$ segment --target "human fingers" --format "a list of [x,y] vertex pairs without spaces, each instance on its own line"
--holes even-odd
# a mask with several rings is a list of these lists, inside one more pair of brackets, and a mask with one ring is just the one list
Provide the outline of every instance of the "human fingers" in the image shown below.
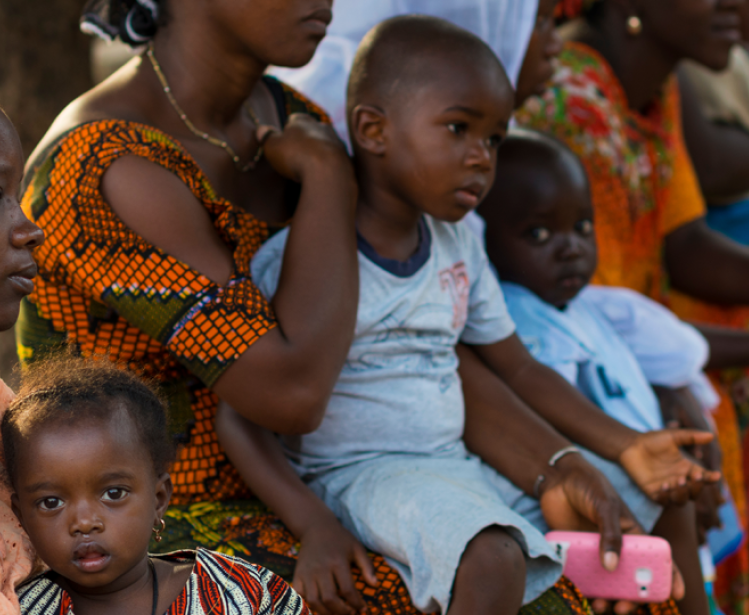
[[291,585],[297,592],[308,604],[315,615],[332,615],[320,598],[319,590],[316,583],[312,581],[306,584],[302,578],[297,579],[297,572]]
[[338,592],[338,587],[336,583],[335,573],[331,570],[317,577],[317,582],[321,601],[332,615],[351,615],[356,611],[342,599]]
[[599,554],[603,568],[612,573],[618,567],[622,545],[622,531],[621,531],[619,507],[615,503],[609,502],[605,502],[598,505],[596,511],[598,516],[600,536],[599,549]]
[[355,586],[351,571],[350,566],[346,565],[341,565],[333,567],[333,573],[335,581],[338,587],[338,595],[354,610],[360,612],[366,610],[366,603],[360,593]]
[[679,601],[684,598],[686,591],[684,579],[675,563],[673,563],[672,574],[672,589],[671,596],[675,601]]
[[377,587],[379,584],[373,563],[369,555],[366,550],[361,544],[358,543],[354,545],[354,561],[357,567],[359,568],[366,583],[372,587]]
[[307,114],[291,114],[282,132],[267,126],[259,126],[256,136],[263,144],[265,158],[280,175],[297,182],[302,182],[307,175],[320,169],[323,164],[327,169],[335,165],[344,173],[353,174],[350,160],[344,146],[331,127],[322,124]]
[[591,602],[591,607],[596,614],[604,615],[604,614],[609,613],[613,610],[618,615],[627,615],[635,611],[638,607],[638,605],[629,601],[619,601],[614,604],[612,610],[612,604],[610,601],[602,599],[596,599]]
[[720,507],[723,502],[723,498],[717,485],[711,485],[706,487],[701,495],[695,502],[699,525],[706,531],[712,528],[721,527],[721,521],[719,513]]
[[689,481],[684,476],[664,482],[661,486],[660,490],[653,499],[662,505],[671,505],[669,504],[681,505],[685,504],[690,498],[690,494]]
[[294,590],[308,602],[309,602],[309,598],[307,597],[307,593],[303,579],[299,576],[298,567],[295,570],[294,575],[292,579],[291,586]]
[[638,604],[628,601],[623,600],[615,603],[613,610],[617,615],[627,615],[634,612],[638,608]]
[[714,438],[714,434],[708,431],[697,430],[693,429],[679,429],[670,431],[674,442],[679,447],[686,447],[707,445],[708,443],[712,442]]

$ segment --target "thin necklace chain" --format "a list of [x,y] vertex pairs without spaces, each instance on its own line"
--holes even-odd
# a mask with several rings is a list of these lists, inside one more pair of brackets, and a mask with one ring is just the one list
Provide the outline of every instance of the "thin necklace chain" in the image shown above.
[[[166,78],[155,56],[152,42],[148,47],[146,52],[164,92],[171,105],[185,125],[193,134],[217,147],[224,149],[231,158],[238,171],[245,173],[254,169],[262,157],[263,153],[263,147],[261,143],[254,157],[243,166],[239,157],[230,145],[225,141],[212,136],[205,132],[198,129],[192,122],[176,101]],[[261,125],[257,116],[249,104],[245,103],[244,107],[257,128]]]

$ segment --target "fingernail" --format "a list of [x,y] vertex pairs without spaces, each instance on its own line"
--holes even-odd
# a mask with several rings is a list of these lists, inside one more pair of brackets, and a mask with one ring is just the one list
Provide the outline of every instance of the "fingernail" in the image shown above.
[[615,571],[618,565],[619,561],[618,555],[614,552],[606,552],[604,555],[604,567],[607,571],[611,572]]

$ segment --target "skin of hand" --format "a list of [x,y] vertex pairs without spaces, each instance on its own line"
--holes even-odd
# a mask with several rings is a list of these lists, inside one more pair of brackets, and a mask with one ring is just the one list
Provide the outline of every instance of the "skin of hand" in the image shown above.
[[[694,428],[709,431],[710,427],[703,413],[701,406],[688,387],[676,388],[653,386],[660,403],[664,423],[670,428]],[[704,544],[707,531],[713,528],[720,527],[719,508],[725,501],[721,492],[722,482],[705,486],[695,500],[698,536],[700,544]],[[693,456],[709,470],[720,471],[722,462],[722,452],[716,439],[705,446],[695,447],[689,451]]]
[[[618,566],[623,534],[644,534],[643,530],[605,477],[578,455],[572,454],[564,457],[554,466],[553,471],[541,487],[540,503],[544,519],[552,530],[597,532],[601,533],[600,550],[601,563],[606,570],[614,571]],[[673,600],[681,600],[685,594],[685,585],[679,570],[674,565],[672,595]],[[625,615],[634,611],[638,605],[628,601],[620,601],[612,606],[615,613]],[[594,600],[591,605],[596,613],[605,613],[611,609],[611,602],[604,600]]]
[[305,113],[297,113],[291,115],[286,126],[282,132],[271,126],[260,126],[257,131],[257,138],[263,144],[265,157],[279,174],[298,183],[303,183],[305,172],[313,172],[316,166],[310,163],[311,158],[329,164],[334,164],[333,160],[354,172],[350,160],[342,143],[331,126],[320,123]]
[[710,443],[714,437],[713,433],[690,430],[662,430],[638,434],[633,443],[626,448],[619,458],[619,462],[629,475],[650,498],[661,504],[673,503],[678,504],[697,497],[704,484],[717,483],[721,477],[720,472],[704,469],[679,450],[683,447],[700,446]]
[[312,523],[301,539],[301,548],[295,570],[292,585],[297,592],[304,597],[314,612],[320,615],[351,615],[357,612],[366,612],[366,604],[354,584],[350,566],[355,566],[360,570],[365,581],[372,587],[377,587],[378,582],[371,559],[363,546],[340,523],[331,513]]
[[559,460],[553,468],[549,468],[549,476],[541,483],[539,500],[544,518],[549,527],[555,530],[576,531],[594,531],[601,533],[600,550],[601,562],[605,569],[613,572],[618,565],[622,541],[622,533],[643,533],[634,517],[604,475],[591,465],[579,454],[569,454]]

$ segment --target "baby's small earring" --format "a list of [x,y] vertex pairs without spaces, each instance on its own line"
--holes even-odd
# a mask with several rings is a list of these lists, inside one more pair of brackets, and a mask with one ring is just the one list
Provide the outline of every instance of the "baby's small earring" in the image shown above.
[[158,520],[160,525],[161,526],[152,528],[153,533],[155,542],[161,542],[162,538],[162,532],[165,530],[166,524],[163,518]]

